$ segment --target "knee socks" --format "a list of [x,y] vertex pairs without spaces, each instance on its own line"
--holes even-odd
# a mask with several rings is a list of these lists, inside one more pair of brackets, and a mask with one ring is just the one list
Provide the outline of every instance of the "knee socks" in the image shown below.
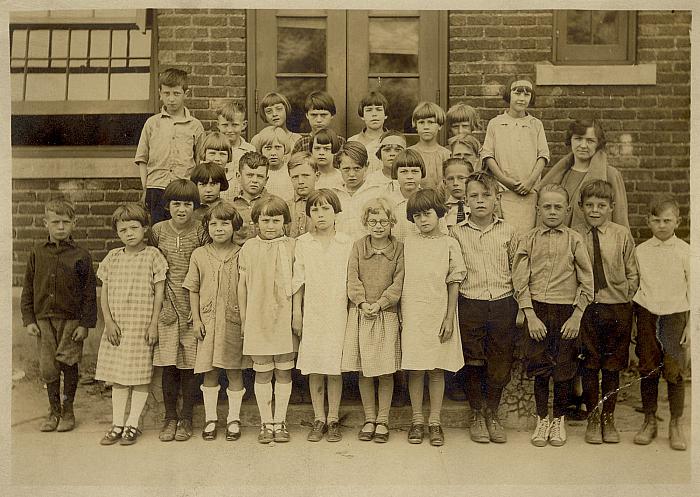
[[182,408],[180,417],[191,421],[193,416],[193,410],[196,387],[196,381],[193,369],[182,369],[180,372],[180,378],[182,397]]
[[654,376],[650,377],[642,377],[640,385],[643,409],[645,414],[652,414],[656,413],[657,409],[659,378],[658,376]]
[[683,414],[685,392],[682,378],[678,381],[673,383],[667,381],[668,396],[670,407],[671,418],[680,418]]
[[329,403],[328,412],[328,422],[335,422],[339,421],[339,410],[342,394],[342,390],[343,384],[341,375],[328,375],[328,405]]
[[63,392],[66,398],[66,402],[73,402],[77,389],[79,377],[79,369],[77,363],[69,366],[61,363],[61,368],[63,372]]
[[200,388],[202,392],[203,396],[204,405],[205,411],[205,422],[212,421],[216,421],[218,418],[217,410],[218,396],[220,389],[220,385],[209,387],[202,385]]
[[394,383],[393,375],[389,374],[390,375],[383,375],[379,377],[378,398],[378,409],[376,419],[377,423],[388,423],[390,410],[392,399]]
[[571,393],[573,384],[573,379],[569,380],[561,381],[555,381],[554,383],[553,416],[556,418],[565,415],[567,407],[569,403]]
[[[138,427],[141,414],[146,403],[149,394],[148,389],[137,390],[131,387],[131,402],[129,416],[125,424],[129,426]],[[128,391],[130,389],[124,389]]]
[[548,414],[549,390],[549,382],[550,376],[546,375],[539,375],[535,377],[534,388],[534,392],[537,415],[541,418],[547,418]]
[[126,405],[129,397],[130,389],[129,387],[119,386],[113,385],[112,391],[113,425],[121,427],[125,426],[125,415]]
[[325,405],[325,378],[323,375],[315,374],[311,374],[309,377],[309,388],[315,419],[321,421],[326,422]]
[[444,395],[445,385],[444,371],[440,369],[428,371],[429,379],[430,409],[429,420],[428,419],[429,425],[440,425],[440,421],[441,409]]
[[470,406],[473,411],[480,411],[483,406],[483,399],[482,386],[484,381],[485,367],[483,366],[465,366],[465,375],[467,396]]
[[272,412],[272,400],[273,390],[271,382],[261,383],[256,382],[254,386],[255,395],[260,414],[261,422],[263,424],[268,423],[272,423],[273,419]]
[[277,381],[275,382],[274,391],[275,406],[274,413],[274,422],[279,424],[286,420],[286,415],[290,397],[291,397],[292,386],[291,382],[283,383]]
[[47,393],[49,402],[52,412],[59,414],[61,413],[61,406],[60,383],[60,379],[52,382],[47,383]]
[[590,415],[598,406],[599,398],[599,383],[598,370],[588,368],[584,368],[582,372],[583,395],[587,411]]
[[177,407],[177,401],[180,382],[180,370],[175,367],[177,366],[165,366],[162,371],[162,388],[165,411],[165,420],[178,420]]
[[602,370],[602,378],[601,389],[604,397],[608,397],[604,400],[603,407],[603,413],[614,413],[616,405],[617,391],[619,388],[619,371],[612,371]]
[[424,378],[425,372],[423,371],[411,371],[407,374],[409,375],[408,383],[408,387],[412,410],[412,424],[424,424],[423,407]]
[[374,377],[366,377],[360,374],[358,382],[360,394],[364,411],[365,422],[376,422],[377,417],[375,411],[376,406],[375,401]]
[[236,420],[240,420],[240,413],[242,402],[243,397],[246,391],[244,387],[243,389],[237,391],[227,390],[229,409],[227,419],[227,423],[229,423]]

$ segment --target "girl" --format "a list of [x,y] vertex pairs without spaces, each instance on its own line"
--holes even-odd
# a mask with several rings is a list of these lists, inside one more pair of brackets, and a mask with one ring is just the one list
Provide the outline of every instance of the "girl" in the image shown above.
[[[201,224],[196,222],[193,217],[194,208],[199,205],[199,192],[196,185],[189,180],[179,179],[169,183],[164,192],[164,200],[172,219],[158,223],[153,227],[151,244],[161,250],[167,261],[169,266],[165,287],[165,298],[158,322],[158,340],[154,352],[154,366],[163,366],[162,377],[162,386],[165,409],[165,421],[159,437],[161,441],[186,441],[192,436],[192,414],[195,384],[193,372],[197,345],[191,320],[191,313],[188,291],[182,287],[188,269],[192,252],[205,242],[205,231]],[[182,409],[178,421],[177,400],[179,390],[182,390]]]
[[436,446],[444,445],[444,436],[440,423],[440,413],[444,391],[444,370],[457,372],[464,364],[457,322],[456,307],[458,288],[466,273],[466,269],[457,240],[440,232],[439,219],[444,216],[446,209],[439,194],[430,188],[418,192],[408,199],[407,218],[417,225],[420,235],[406,238],[404,250],[405,260],[405,278],[401,304],[403,321],[401,369],[409,371],[409,393],[413,412],[411,427],[408,434],[409,443],[421,444],[424,434],[424,420],[422,411],[424,380],[425,373],[428,372],[430,401],[429,430],[430,444]]
[[[388,442],[388,421],[394,383],[392,374],[401,368],[398,307],[403,285],[404,273],[403,244],[390,235],[392,226],[396,224],[396,219],[388,202],[382,197],[371,200],[364,205],[361,221],[371,233],[354,243],[348,266],[348,296],[351,302],[343,347],[342,371],[360,371],[359,387],[365,414],[365,423],[357,437],[363,441]],[[379,376],[379,408],[375,414],[375,394],[374,379]]]
[[392,171],[392,178],[398,183],[398,190],[392,190],[390,184],[387,188],[391,193],[389,198],[392,203],[392,211],[397,221],[392,234],[402,243],[408,235],[418,233],[415,225],[406,218],[406,210],[408,198],[416,192],[420,190],[420,180],[425,178],[425,166],[419,153],[411,148],[399,152],[393,162]]
[[[237,195],[240,187],[237,177],[237,166],[232,162],[233,158],[233,149],[229,137],[222,133],[216,131],[207,133],[203,138],[200,147],[199,163],[211,163],[216,164],[224,169],[226,181],[229,186],[225,189],[220,190],[222,193],[221,198],[232,201],[235,195]],[[194,169],[190,176],[191,180],[196,182],[193,177]],[[201,220],[200,216],[197,220]]]
[[310,151],[317,162],[320,175],[316,185],[316,189],[325,188],[341,188],[343,185],[343,179],[339,170],[334,168],[334,155],[339,151],[341,144],[336,133],[332,130],[328,129],[322,129],[314,135]]
[[454,137],[450,144],[451,158],[460,159],[467,163],[471,171],[469,172],[473,172],[481,169],[481,165],[479,161],[479,157],[481,146],[477,139],[471,135],[459,135]]
[[489,121],[481,156],[485,165],[505,188],[500,197],[500,202],[503,218],[522,234],[535,226],[537,197],[533,188],[539,180],[543,169],[549,160],[549,150],[542,122],[527,112],[528,107],[535,104],[535,88],[530,78],[517,77],[511,79],[504,89],[502,97],[510,105],[508,110]]
[[481,129],[481,121],[478,112],[471,106],[461,102],[450,107],[446,114],[446,127],[448,128],[451,138],[462,135],[471,135],[473,132]]
[[202,162],[195,167],[190,176],[191,181],[196,184],[199,192],[200,205],[194,212],[194,216],[195,220],[200,221],[203,219],[207,210],[221,202],[221,192],[228,191],[229,185],[224,168],[219,164],[212,162]]
[[372,172],[367,175],[366,182],[370,185],[376,184],[392,191],[396,190],[397,186],[396,182],[392,176],[392,168],[393,162],[399,152],[405,150],[407,145],[403,133],[395,130],[389,130],[384,133],[380,139],[376,154],[377,158],[381,160],[382,167],[378,170]]
[[195,374],[204,373],[202,389],[205,409],[205,425],[202,432],[203,440],[214,440],[217,435],[217,407],[220,370],[225,370],[229,386],[227,390],[229,406],[226,429],[226,441],[237,440],[241,434],[240,411],[242,399],[245,392],[241,370],[250,367],[250,359],[242,355],[241,320],[237,299],[239,246],[232,242],[233,233],[243,225],[242,217],[229,202],[222,201],[210,208],[203,217],[202,224],[208,235],[209,243],[193,251],[188,270],[182,286],[189,291],[194,333],[198,341],[194,369]]
[[[314,226],[314,230],[299,237],[296,244],[293,278],[293,310],[292,329],[301,338],[297,366],[301,373],[309,376],[309,386],[315,418],[313,427],[306,440],[317,442],[321,439],[327,429],[327,440],[334,442],[341,440],[339,421],[339,409],[342,390],[341,363],[344,337],[347,320],[347,265],[353,241],[346,235],[335,230],[335,217],[341,210],[339,198],[329,189],[320,189],[310,194],[307,200],[306,211]],[[325,396],[324,378],[328,380],[328,415],[326,418],[324,402]]]
[[[295,240],[284,235],[284,226],[292,221],[287,204],[279,197],[271,195],[261,199],[253,206],[251,217],[258,229],[258,236],[247,241],[241,250],[239,259],[240,277],[238,289],[238,296],[244,333],[243,352],[252,357],[255,374],[255,393],[261,419],[261,429],[258,439],[259,443],[288,442],[290,437],[286,424],[286,413],[292,389],[291,371],[294,367],[295,351],[299,348],[291,330],[292,308],[292,269]],[[273,419],[272,407],[273,389],[272,382],[273,374],[276,380],[274,388],[275,410]]]
[[423,101],[418,104],[412,113],[412,124],[418,133],[419,141],[409,148],[417,151],[421,155],[425,169],[425,175],[421,181],[421,186],[435,188],[442,184],[442,163],[450,157],[450,151],[438,144],[438,134],[446,119],[445,113],[440,106],[432,102]]
[[[113,213],[112,226],[125,247],[112,249],[100,264],[96,275],[102,282],[101,304],[105,325],[99,349],[95,379],[112,382],[113,426],[99,442],[103,445],[111,445],[119,441],[121,445],[133,445],[141,432],[138,428],[139,419],[148,396],[153,368],[153,346],[158,338],[157,320],[163,303],[164,282],[168,265],[164,257],[156,248],[147,246],[144,239],[149,226],[147,210],[139,204],[122,204]],[[131,392],[131,404],[128,419],[124,421],[126,406]]]
[[257,136],[258,147],[257,151],[267,158],[269,164],[266,188],[269,193],[279,196],[286,201],[292,199],[294,192],[290,177],[286,167],[291,149],[288,142],[287,136],[281,128],[272,126],[263,129]]
[[[296,142],[301,138],[300,134],[290,131],[287,127],[287,118],[292,110],[291,106],[287,98],[283,94],[276,92],[270,92],[264,96],[259,105],[259,116],[263,122],[279,129],[285,133],[288,144],[288,149],[291,150]],[[260,133],[251,139],[251,144],[258,150]]]

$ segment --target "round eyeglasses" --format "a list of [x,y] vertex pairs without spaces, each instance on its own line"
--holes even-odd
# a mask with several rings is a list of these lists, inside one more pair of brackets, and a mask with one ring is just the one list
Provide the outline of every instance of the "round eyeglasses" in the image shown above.
[[373,227],[377,225],[378,222],[380,226],[385,227],[391,224],[389,220],[384,219],[380,220],[379,220],[372,219],[367,221],[367,225],[371,227]]

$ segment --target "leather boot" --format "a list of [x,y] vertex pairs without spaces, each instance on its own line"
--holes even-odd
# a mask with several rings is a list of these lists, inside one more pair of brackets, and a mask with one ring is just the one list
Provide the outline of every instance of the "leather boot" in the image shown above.
[[73,430],[75,426],[75,419],[73,409],[73,401],[67,400],[63,404],[63,408],[61,418],[57,427],[57,432],[65,432]]
[[669,425],[669,433],[670,445],[672,449],[677,450],[681,450],[683,451],[687,449],[687,445],[685,437],[683,433],[679,417],[671,418]]
[[644,421],[641,428],[636,434],[634,438],[634,443],[641,445],[647,445],[651,443],[653,439],[657,436],[658,427],[655,412],[650,414],[645,414]]
[[592,444],[601,444],[603,441],[601,429],[601,425],[600,410],[594,408],[588,417],[588,421],[586,430],[585,435],[585,442]]
[[602,438],[605,443],[620,443],[620,435],[614,424],[614,417],[613,413],[603,413],[602,418]]

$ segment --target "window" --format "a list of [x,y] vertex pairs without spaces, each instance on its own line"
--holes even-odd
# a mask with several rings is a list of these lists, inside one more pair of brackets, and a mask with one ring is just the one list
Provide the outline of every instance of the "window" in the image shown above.
[[554,12],[554,64],[633,64],[635,60],[636,44],[636,11],[574,10],[560,10]]

